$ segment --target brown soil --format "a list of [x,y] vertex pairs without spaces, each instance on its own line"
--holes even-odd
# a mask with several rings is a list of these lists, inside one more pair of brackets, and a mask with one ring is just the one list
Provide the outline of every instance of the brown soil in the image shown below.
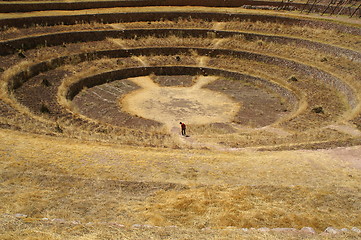
[[152,77],[153,81],[159,85],[161,86],[165,86],[169,87],[174,86],[189,87],[193,85],[194,84],[193,80],[194,78],[193,76],[185,75],[180,75],[176,76],[156,76]]
[[14,91],[16,97],[19,102],[23,105],[27,107],[32,111],[38,114],[47,113],[44,107],[46,107],[49,111],[47,115],[49,117],[57,117],[61,116],[62,108],[58,103],[56,96],[58,88],[63,78],[72,72],[67,71],[63,69],[55,69],[57,70],[49,71],[44,74],[40,74],[34,77],[27,81],[19,88]]
[[106,84],[105,84],[84,90],[73,99],[73,102],[76,108],[79,113],[92,119],[96,119],[102,122],[129,128],[146,128],[160,126],[160,123],[147,119],[146,119],[124,112],[118,104],[118,99],[121,98],[130,92],[137,90],[139,87],[130,81],[126,80],[119,80]]
[[274,92],[266,89],[262,89],[247,82],[228,79],[220,79],[206,86],[206,87],[214,91],[219,91],[226,94],[242,104],[242,108],[235,117],[233,121],[238,124],[251,126],[254,127],[259,127],[268,125],[274,123],[278,119],[288,114],[293,107],[288,104],[281,96]]

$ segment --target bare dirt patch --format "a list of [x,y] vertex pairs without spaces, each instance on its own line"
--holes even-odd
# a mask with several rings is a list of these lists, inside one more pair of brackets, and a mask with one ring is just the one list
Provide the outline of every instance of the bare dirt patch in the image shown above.
[[146,128],[152,126],[159,126],[160,124],[154,121],[130,114],[124,111],[122,111],[118,104],[118,99],[133,91],[136,91],[139,87],[131,81],[123,80],[119,80],[111,83],[93,87],[89,89],[85,89],[72,100],[76,107],[76,111],[90,118],[114,125],[132,128]]
[[242,102],[241,110],[237,114],[233,120],[233,122],[243,125],[246,125],[254,127],[259,127],[268,125],[274,122],[278,119],[288,114],[293,107],[282,97],[276,93],[266,89],[262,89],[248,82],[223,78],[207,85],[206,87],[214,91],[219,91],[226,94],[238,102]]
[[[361,147],[357,146],[353,147],[343,148],[338,148],[327,150],[321,150],[319,151],[325,152],[329,154],[336,159],[340,161],[344,162],[351,167],[358,169],[361,169]],[[352,175],[349,176],[352,177]]]
[[173,126],[180,121],[186,121],[190,124],[204,124],[214,122],[230,122],[239,109],[239,103],[233,101],[226,96],[216,92],[212,92],[205,89],[201,89],[203,85],[215,81],[218,77],[206,77],[202,76],[197,78],[196,83],[191,87],[160,87],[153,82],[151,78],[145,77],[134,78],[130,80],[141,86],[142,89],[123,98],[120,104],[125,111],[164,123],[168,126]]

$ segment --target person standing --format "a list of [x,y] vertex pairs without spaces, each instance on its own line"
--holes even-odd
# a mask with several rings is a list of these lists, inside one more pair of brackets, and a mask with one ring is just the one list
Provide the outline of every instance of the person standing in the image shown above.
[[180,122],[181,128],[181,132],[183,136],[186,136],[186,127],[185,123]]

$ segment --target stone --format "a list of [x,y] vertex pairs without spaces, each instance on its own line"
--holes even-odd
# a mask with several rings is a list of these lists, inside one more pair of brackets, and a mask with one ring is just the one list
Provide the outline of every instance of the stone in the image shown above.
[[22,58],[26,58],[25,54],[21,51],[19,51],[18,54],[18,56]]
[[263,228],[259,228],[258,231],[263,232],[269,232],[270,230],[270,229],[266,227],[261,227]]
[[344,232],[348,232],[351,231],[347,228],[343,228],[341,229],[340,230],[340,231]]
[[144,224],[146,225],[138,224],[133,224],[132,227],[135,228],[153,228],[153,226],[152,225],[148,225]]
[[117,223],[111,223],[111,225],[121,228],[124,228],[125,226],[125,225]]
[[40,112],[42,113],[46,113],[49,114],[50,112],[49,108],[44,104],[42,104],[40,108]]
[[226,229],[230,229],[233,230],[237,228],[234,226],[227,226]]
[[296,229],[294,228],[275,228],[271,229],[272,231],[283,232],[287,232],[296,231]]
[[201,229],[203,231],[207,231],[212,229],[210,227],[206,227]]
[[361,230],[359,228],[355,227],[351,228],[351,230],[357,233],[361,233]]
[[146,228],[154,228],[154,226],[145,224],[141,227]]
[[327,227],[324,232],[327,233],[333,234],[337,234],[341,232],[337,229],[332,227]]
[[52,222],[64,223],[67,222],[63,219],[60,219],[56,218],[51,220],[53,221]]
[[16,213],[18,214],[14,214],[15,217],[20,218],[25,218],[28,216],[24,214]]
[[319,113],[324,113],[324,111],[322,107],[316,107],[311,110],[315,113],[321,114]]
[[311,227],[304,227],[300,230],[303,232],[312,234],[316,234],[316,231]]
[[55,128],[55,131],[59,133],[63,133],[63,129],[57,124]]
[[174,225],[170,225],[170,226],[165,227],[167,228],[178,228],[178,227]]
[[299,80],[294,76],[293,76],[289,78],[289,81],[297,82]]
[[41,83],[43,83],[41,84],[47,87],[51,86],[51,84],[47,79],[43,79]]

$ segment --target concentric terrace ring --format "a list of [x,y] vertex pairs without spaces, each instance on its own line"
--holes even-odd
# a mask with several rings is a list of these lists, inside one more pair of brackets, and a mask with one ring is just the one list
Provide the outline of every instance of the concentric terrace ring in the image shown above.
[[[209,47],[186,46],[113,47],[113,49],[82,52],[27,63],[26,67],[4,72],[3,90],[6,90],[6,101],[2,101],[3,109],[11,108],[26,115],[44,127],[43,132],[49,132],[48,128],[59,130],[54,134],[69,134],[73,129],[74,124],[82,127],[81,133],[113,135],[120,132],[140,137],[149,136],[141,126],[162,127],[161,123],[143,116],[135,116],[122,110],[120,99],[139,90],[139,79],[132,82],[134,78],[153,76],[153,80],[163,88],[167,87],[165,78],[183,77],[185,82],[181,80],[174,80],[175,87],[180,87],[187,82],[187,86],[193,84],[186,76],[191,76],[195,82],[197,76],[215,76],[218,80],[212,80],[200,88],[218,92],[233,99],[240,107],[237,120],[222,122],[214,122],[212,126],[221,126],[222,134],[241,134],[272,139],[273,144],[265,144],[273,147],[280,146],[320,146],[330,143],[335,144],[358,144],[358,132],[357,127],[347,130],[349,122],[359,127],[360,100],[361,94],[358,89],[358,83],[353,80],[344,80],[339,74],[334,74],[332,68],[323,68],[306,59],[294,59],[265,52],[223,48],[216,45]],[[250,42],[257,41],[279,44],[293,44],[314,52],[336,56],[351,62],[356,65],[360,62],[361,53],[350,48],[298,37],[267,34],[240,30],[171,28],[150,28],[149,22],[164,19],[177,22],[179,18],[198,19],[205,21],[232,21],[269,22],[287,25],[303,25],[309,27],[319,26],[324,29],[331,28],[341,33],[360,35],[360,28],[333,23],[279,16],[247,14],[236,14],[205,12],[133,12],[127,13],[93,14],[5,19],[0,20],[2,26],[25,28],[24,22],[31,20],[32,24],[44,24],[54,26],[60,23],[67,25],[95,21],[105,24],[123,22],[140,22],[140,27],[132,29],[107,29],[80,31],[69,31],[19,37],[0,41],[0,56],[11,59],[19,53],[60,46],[92,42],[101,44],[111,38],[125,40],[140,39],[150,37],[165,38],[173,36],[180,38],[206,38],[210,36],[217,39],[240,37]],[[97,94],[94,89],[114,89],[113,83],[118,81],[128,84],[127,90],[119,89],[106,93],[114,96],[111,101],[105,97],[101,105],[114,113],[118,111],[122,113],[105,118],[99,118],[78,109],[85,106],[90,94]],[[245,88],[255,92],[254,99],[257,103],[256,94],[264,94],[265,98],[282,100],[272,106],[280,112],[268,121],[250,121],[248,127],[240,119],[241,112],[248,108],[249,117],[259,114],[258,119],[264,114],[268,114],[259,103],[251,107],[252,103],[247,101],[239,95],[246,95]],[[131,64],[97,71],[84,77],[74,75],[66,70],[68,66],[87,65],[92,66],[102,61],[128,62]],[[289,82],[287,76],[277,79],[281,75],[267,71],[260,77],[261,66],[268,68],[292,73],[297,76],[301,76],[310,80],[298,83],[294,76]],[[313,99],[318,89],[322,93],[333,97],[337,106],[330,105],[329,109],[336,109],[336,112],[329,111],[322,115],[324,110],[321,105],[328,102],[324,99]],[[255,72],[238,69],[234,63],[227,65],[227,61],[255,62]],[[222,142],[230,147],[241,147],[237,142]],[[166,139],[172,136],[161,131],[156,136]],[[154,58],[165,58],[164,63],[154,63]],[[49,94],[31,95],[40,91],[49,91]],[[52,82],[45,79],[53,75],[58,77]],[[316,119],[312,125],[305,124],[310,119]],[[249,144],[246,146],[263,146],[265,141],[255,145]],[[82,100],[78,96],[83,92],[87,97]],[[313,89],[308,92],[307,81],[311,84]],[[183,58],[190,58],[191,62],[182,62]],[[207,58],[208,63],[199,63]],[[123,92],[121,96],[116,96],[118,92]],[[76,101],[84,102],[78,106]],[[28,113],[24,113],[23,108],[27,109]],[[130,118],[128,122],[122,118]],[[43,79],[41,85],[38,79]],[[142,28],[141,24],[148,25]],[[65,72],[58,76],[60,71]]]

